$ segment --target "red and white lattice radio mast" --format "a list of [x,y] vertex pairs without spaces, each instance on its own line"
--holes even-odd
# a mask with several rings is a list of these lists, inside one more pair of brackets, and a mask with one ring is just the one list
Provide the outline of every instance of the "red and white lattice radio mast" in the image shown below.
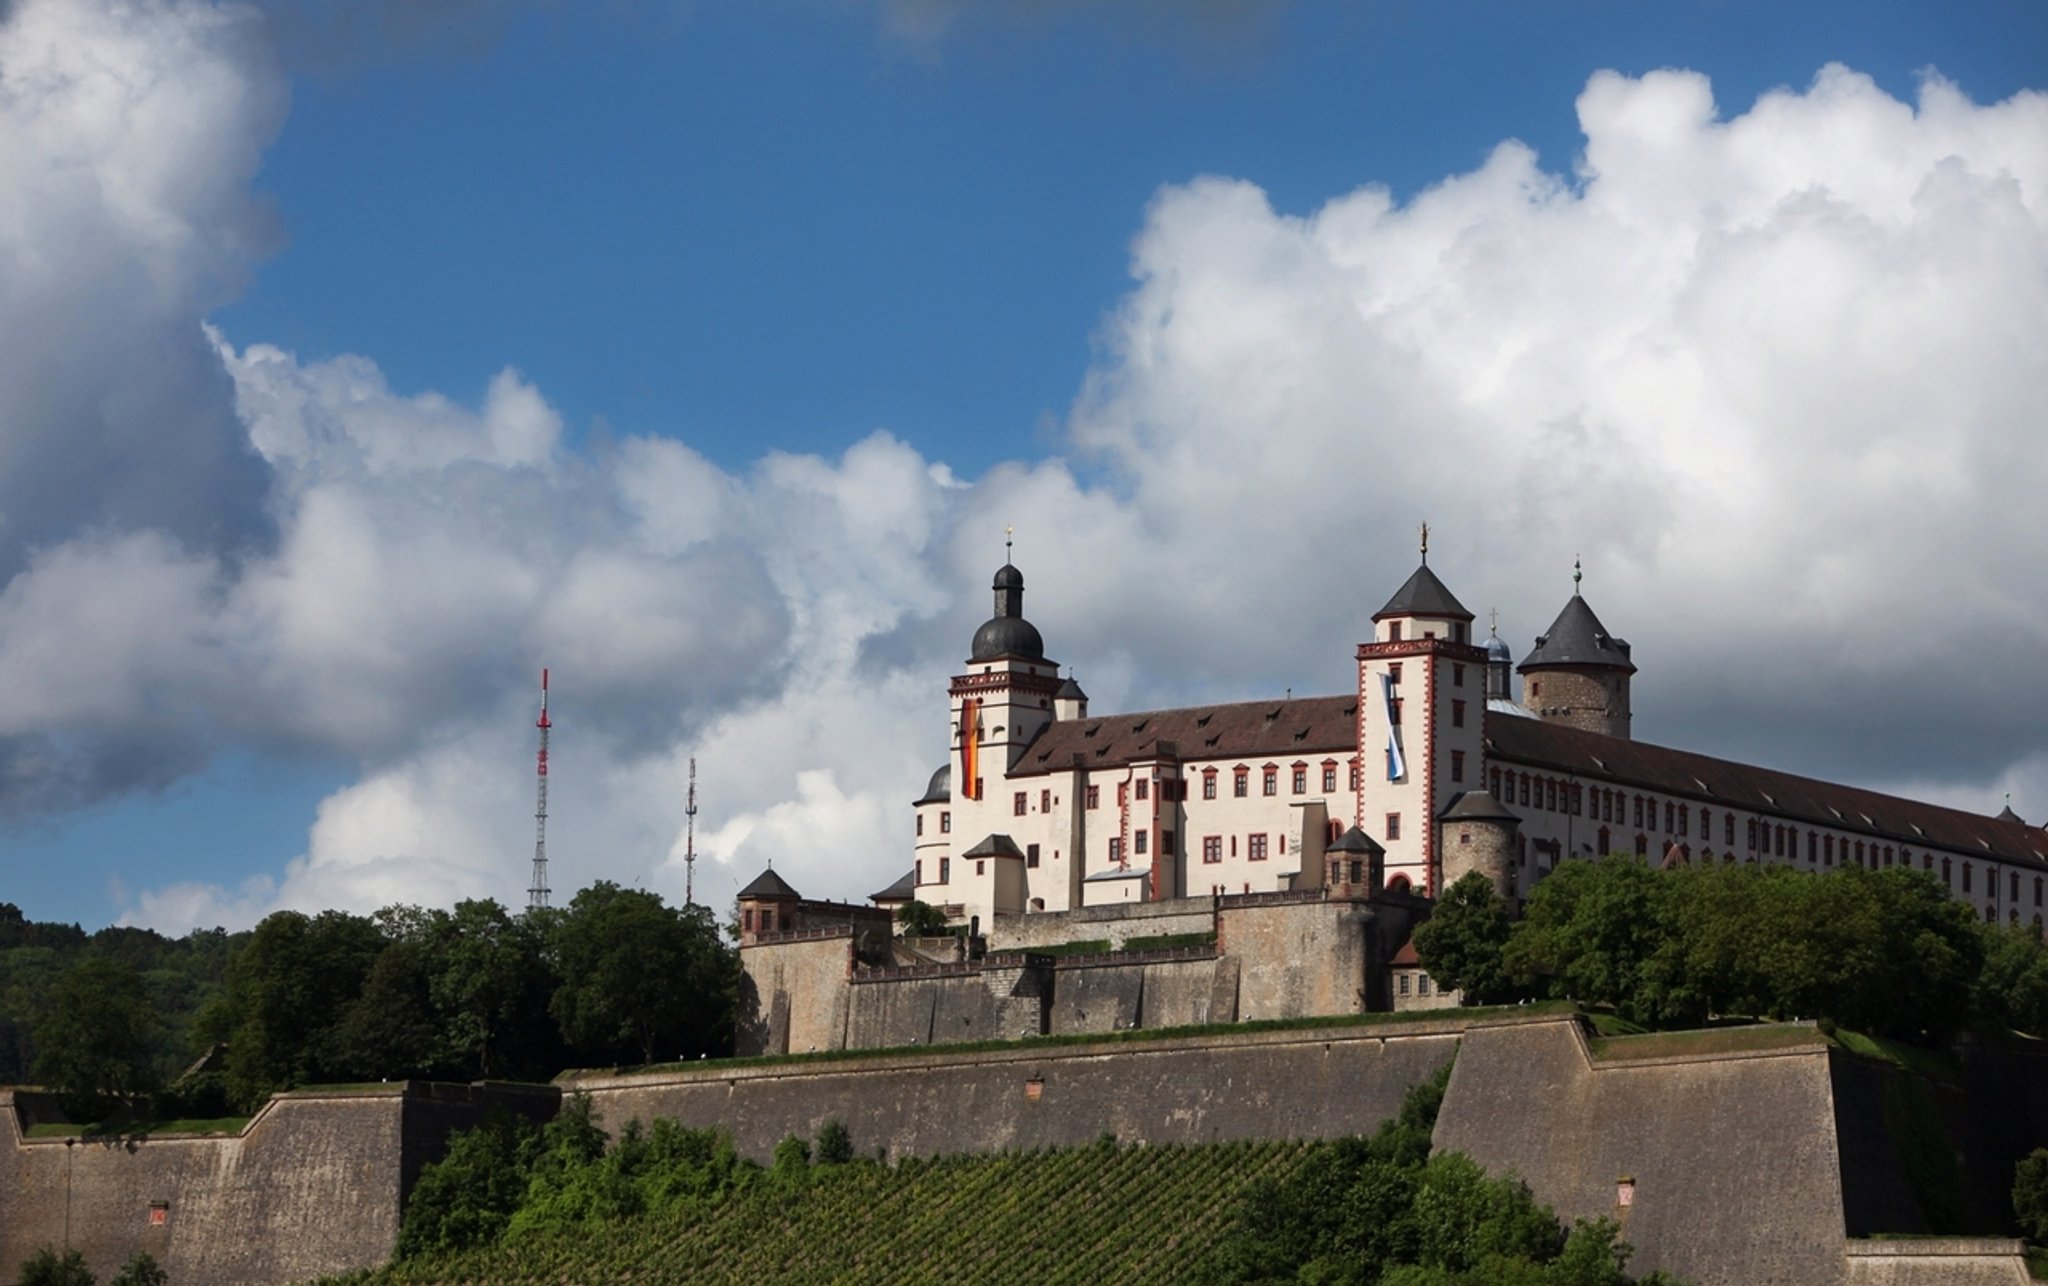
[[536,812],[536,838],[528,910],[547,908],[549,904],[550,890],[548,886],[545,835],[547,813],[549,732],[551,724],[548,712],[548,669],[542,670],[540,712],[537,720],[538,736]]

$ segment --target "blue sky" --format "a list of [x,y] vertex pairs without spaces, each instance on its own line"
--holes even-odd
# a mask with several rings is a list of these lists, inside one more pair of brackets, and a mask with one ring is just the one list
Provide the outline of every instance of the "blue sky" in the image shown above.
[[[58,510],[10,553],[15,629],[44,632],[5,671],[40,690],[92,690],[1,733],[10,746],[9,898],[44,919],[243,922],[274,905],[518,896],[530,851],[531,671],[559,671],[558,890],[601,875],[676,891],[674,775],[690,754],[706,755],[701,840],[722,881],[822,828],[846,851],[804,869],[817,893],[858,895],[893,878],[889,829],[943,747],[942,682],[981,605],[1002,525],[1014,521],[1049,644],[1110,700],[1176,700],[1341,683],[1345,631],[1394,586],[1418,515],[1457,542],[1456,493],[1390,492],[1348,567],[1310,571],[1333,606],[1322,638],[1220,637],[1203,653],[1139,583],[1190,546],[1164,513],[1223,484],[1145,463],[1162,439],[1196,457],[1203,409],[1175,406],[1226,358],[1151,371],[1135,359],[1207,296],[1148,302],[1198,271],[1210,228],[1296,227],[1373,184],[1400,210],[1519,139],[1572,191],[1589,78],[1683,69],[1709,77],[1722,122],[1840,62],[1909,108],[1931,68],[1978,109],[2043,86],[2048,14],[2039,4],[1269,4],[1201,25],[1170,4],[646,3],[418,6],[408,39],[337,25],[336,8],[308,1],[249,24],[202,0],[160,0],[147,20],[234,36],[187,63],[163,54],[132,135],[199,159],[159,200],[202,230],[165,253],[190,275],[146,328],[78,368],[117,385],[184,361],[196,432],[255,441],[266,479],[219,481],[235,519],[216,540],[189,514],[163,521],[176,540],[111,556],[108,533],[157,530],[121,508]],[[1755,546],[1750,581],[1798,617],[1758,622],[1839,685],[1742,693],[1743,576],[1682,582],[1700,555],[1533,503],[1519,519],[1491,503],[1487,539],[1518,538],[1549,568],[1607,546],[1609,625],[1671,658],[1661,727],[1648,683],[1644,736],[1978,805],[2009,790],[2048,814],[2041,713],[1955,675],[1956,701],[1886,713],[1881,696],[1930,673],[1841,640],[1848,621],[1895,618],[1885,542]],[[191,572],[192,594],[169,606],[190,654],[146,636],[99,668],[55,663],[125,629],[31,607],[68,600],[60,569],[112,602],[156,560]],[[154,234],[110,215],[46,234],[82,284],[5,301],[72,300],[88,332],[106,261],[161,265]],[[1458,588],[1532,636],[1564,589],[1480,556],[1474,519]],[[2023,388],[1898,426],[1916,442],[2007,442],[2040,400]],[[58,211],[67,137],[0,120],[0,158]],[[2041,586],[1968,578],[2020,656],[2039,654]],[[42,56],[30,35],[63,27],[49,0],[19,0],[0,29],[0,84]],[[444,431],[465,443],[395,482],[380,460]],[[139,59],[115,11],[92,0],[79,32]],[[1376,448],[1389,461],[1433,423],[1388,384],[1372,384],[1416,431]],[[376,421],[300,453],[296,426],[348,422],[352,407]],[[1270,209],[1237,214],[1202,175],[1250,184]],[[1983,389],[2040,356],[2038,336],[1989,366]],[[62,409],[89,400],[23,377],[19,385]],[[1965,476],[1944,502],[1998,510]],[[1328,409],[1306,375],[1279,402]],[[1280,418],[1262,440],[1313,456]],[[2024,546],[2020,519],[1974,538]],[[83,440],[56,412],[27,429]],[[658,521],[632,481],[663,484]],[[226,355],[193,355],[204,322]],[[153,449],[197,459],[168,428]],[[1133,270],[1150,245],[1174,271]],[[480,589],[521,580],[513,607]],[[1701,339],[1704,370],[1735,359]],[[1150,552],[1115,570],[1121,539]],[[111,145],[94,164],[144,165]]]

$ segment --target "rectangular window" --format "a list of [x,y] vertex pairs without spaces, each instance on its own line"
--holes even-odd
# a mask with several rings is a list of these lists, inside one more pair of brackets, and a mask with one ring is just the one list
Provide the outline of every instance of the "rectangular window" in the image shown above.
[[1258,833],[1247,836],[1247,858],[1251,861],[1263,861],[1267,859],[1267,846],[1268,836],[1264,833]]
[[1014,793],[1013,802],[1013,813],[1017,816],[1025,816],[1028,810],[1027,798],[1027,792],[1019,791]]
[[1307,787],[1307,768],[1303,766],[1297,766],[1292,770],[1291,779],[1292,793],[1298,795],[1306,793]]
[[1392,724],[1399,726],[1402,722],[1403,698],[1395,697],[1390,702],[1390,719]]
[[1220,836],[1205,836],[1203,840],[1203,860],[1205,864],[1211,864],[1220,863],[1222,859],[1222,840]]
[[1400,975],[1399,982],[1399,994],[1403,996],[1409,995],[1411,990],[1411,980],[1410,975],[1404,972]]
[[1399,620],[1388,622],[1389,642],[1400,642],[1403,638],[1403,623]]
[[1354,762],[1349,765],[1349,780],[1348,789],[1355,792],[1361,788],[1361,767],[1358,763]]
[[1680,806],[1678,810],[1678,823],[1677,834],[1681,837],[1687,837],[1690,833],[1690,813],[1689,806]]
[[1724,844],[1731,846],[1735,843],[1734,827],[1736,822],[1733,813],[1726,813],[1724,817]]
[[1203,774],[1203,799],[1208,800],[1213,800],[1217,798],[1217,787],[1216,774],[1212,771]]
[[1123,861],[1123,839],[1119,836],[1108,838],[1108,862],[1113,865],[1121,865]]
[[1400,839],[1401,817],[1400,813],[1387,813],[1385,817],[1385,840],[1394,841]]
[[1453,687],[1464,687],[1465,675],[1465,668],[1463,664],[1454,664],[1452,668],[1453,676]]
[[2010,875],[2010,891],[2009,896],[2012,901],[2017,902],[2020,896],[2020,884],[2019,875],[2015,872]]
[[1451,754],[1451,780],[1455,783],[1462,783],[1465,778],[1465,752],[1461,750],[1453,750]]
[[1234,773],[1233,789],[1234,797],[1239,798],[1244,798],[1248,796],[1248,770],[1244,768],[1237,768]]
[[1644,799],[1637,795],[1634,799],[1634,823],[1639,829],[1645,825],[1644,810]]
[[1136,783],[1136,798],[1141,801],[1149,799],[1149,781],[1145,779],[1139,779]]
[[1530,778],[1525,774],[1518,774],[1519,804],[1526,806],[1531,805],[1530,790]]
[[1322,790],[1326,793],[1334,793],[1337,788],[1337,772],[1335,764],[1325,764],[1322,771]]
[[1092,784],[1085,786],[1084,797],[1084,808],[1090,810],[1097,809],[1100,804],[1100,790],[1099,785]]
[[1272,797],[1277,795],[1278,771],[1276,767],[1268,767],[1263,770],[1262,779],[1262,792],[1264,796]]
[[1050,812],[1052,805],[1052,797],[1049,789],[1041,789],[1040,812]]
[[1962,891],[1969,894],[1972,890],[1973,867],[1971,863],[1965,862],[1962,869]]
[[923,863],[921,858],[915,864],[915,883],[922,886],[925,882]]
[[1389,676],[1391,681],[1398,684],[1402,679],[1403,667],[1401,662],[1396,661],[1389,664]]
[[1034,869],[1040,866],[1040,844],[1033,843],[1026,846],[1027,867]]
[[950,833],[951,828],[950,819],[950,811],[942,811],[940,815],[940,833]]
[[1134,834],[1134,854],[1140,856],[1146,855],[1148,851],[1149,829],[1139,829]]
[[743,910],[743,930],[750,933],[754,931],[755,923],[755,912],[751,909]]
[[1431,982],[1428,974],[1418,974],[1417,979],[1417,996],[1428,996],[1430,992]]
[[1178,857],[1177,834],[1172,830],[1163,830],[1160,833],[1159,852],[1162,857]]
[[1676,831],[1676,805],[1670,801],[1666,801],[1664,807],[1664,830],[1668,833]]
[[924,818],[922,814],[918,814],[916,818],[915,832],[917,836],[922,837],[924,833]]
[[976,876],[984,876],[986,873],[986,859],[977,859],[975,862],[975,872]]
[[950,857],[942,857],[939,861],[939,883],[943,885],[950,883]]
[[1453,699],[1452,704],[1452,727],[1462,729],[1465,725],[1466,703],[1463,699]]

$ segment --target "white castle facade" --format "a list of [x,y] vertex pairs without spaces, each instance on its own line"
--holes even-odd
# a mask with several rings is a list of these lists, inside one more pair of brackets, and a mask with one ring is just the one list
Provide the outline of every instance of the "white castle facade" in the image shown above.
[[1387,890],[1433,896],[1467,869],[1486,869],[1513,904],[1561,861],[1619,852],[1660,860],[1778,862],[1821,872],[1839,865],[1914,866],[1932,873],[1988,920],[2041,923],[2048,880],[2048,833],[2006,812],[1987,817],[1634,741],[1630,734],[1631,654],[1576,592],[1518,667],[1499,638],[1473,639],[1473,616],[1424,562],[1375,615],[1373,639],[1356,645],[1356,687],[1340,695],[1094,716],[1083,691],[1046,656],[1040,633],[1023,617],[1023,575],[1007,564],[994,576],[995,614],[976,632],[965,670],[950,681],[950,757],[915,804],[915,870],[889,892],[939,906],[955,922],[1209,895],[1329,889],[1383,875]]

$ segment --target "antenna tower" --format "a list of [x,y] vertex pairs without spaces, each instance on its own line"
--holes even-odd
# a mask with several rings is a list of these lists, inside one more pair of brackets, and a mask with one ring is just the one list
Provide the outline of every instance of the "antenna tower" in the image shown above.
[[528,907],[529,911],[550,906],[545,842],[548,784],[548,748],[551,723],[548,713],[548,669],[542,670],[540,711],[536,724],[538,735],[536,813],[536,839]]
[[686,906],[694,905],[693,892],[694,860],[694,819],[697,813],[696,792],[696,766],[694,756],[689,760],[688,787],[686,806]]

